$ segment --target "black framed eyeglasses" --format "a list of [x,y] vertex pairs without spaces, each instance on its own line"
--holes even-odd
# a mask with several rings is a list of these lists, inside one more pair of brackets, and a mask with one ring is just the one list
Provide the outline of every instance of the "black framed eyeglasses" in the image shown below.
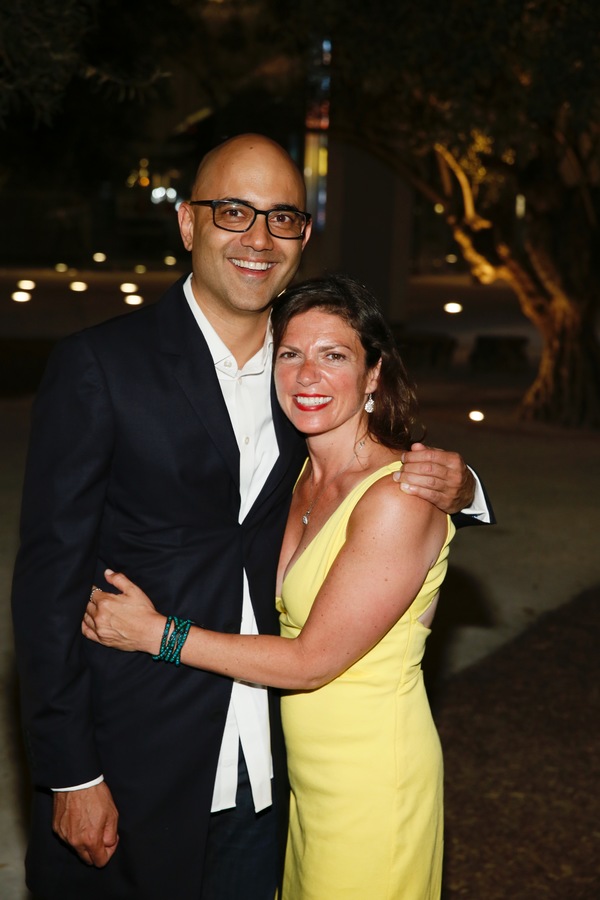
[[204,206],[212,208],[214,226],[227,231],[240,233],[249,231],[256,219],[257,215],[265,216],[268,231],[273,237],[289,240],[295,240],[303,237],[307,226],[311,219],[311,215],[307,212],[301,211],[292,206],[283,205],[267,210],[260,210],[245,202],[231,199],[222,200],[188,200],[189,205]]

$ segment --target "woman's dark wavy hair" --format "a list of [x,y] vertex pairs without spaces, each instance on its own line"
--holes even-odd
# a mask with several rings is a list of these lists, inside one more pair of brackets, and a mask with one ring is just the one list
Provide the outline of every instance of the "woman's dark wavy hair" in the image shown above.
[[392,333],[375,298],[364,285],[346,275],[329,275],[300,282],[286,290],[274,303],[272,317],[274,351],[277,352],[290,321],[298,315],[315,308],[340,317],[352,327],[357,334],[365,351],[367,368],[372,369],[381,358],[381,368],[377,390],[374,394],[374,410],[368,417],[368,433],[381,444],[394,450],[409,449],[417,411],[417,404],[414,386],[407,373]]

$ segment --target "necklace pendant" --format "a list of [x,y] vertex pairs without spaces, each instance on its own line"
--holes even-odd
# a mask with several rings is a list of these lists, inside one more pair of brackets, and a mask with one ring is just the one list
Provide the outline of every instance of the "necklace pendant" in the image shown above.
[[307,526],[309,523],[309,514],[307,511],[302,517],[302,521],[304,526]]

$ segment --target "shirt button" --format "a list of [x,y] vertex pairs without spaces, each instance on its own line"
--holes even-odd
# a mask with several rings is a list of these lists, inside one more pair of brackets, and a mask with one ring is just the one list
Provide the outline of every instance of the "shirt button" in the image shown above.
[[232,363],[231,359],[226,359],[224,362],[224,366],[227,368],[231,368],[232,364]]
[[244,444],[247,445],[249,444],[250,440],[250,439],[247,435],[244,439]]

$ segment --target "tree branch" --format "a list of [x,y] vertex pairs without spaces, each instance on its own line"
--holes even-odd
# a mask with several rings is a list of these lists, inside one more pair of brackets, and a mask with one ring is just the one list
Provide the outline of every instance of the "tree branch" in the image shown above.
[[454,174],[460,186],[463,200],[464,216],[465,221],[470,228],[476,231],[483,229],[492,227],[492,223],[488,220],[484,219],[476,213],[475,208],[472,188],[465,173],[457,161],[447,148],[437,142],[434,146],[435,152],[442,158]]

